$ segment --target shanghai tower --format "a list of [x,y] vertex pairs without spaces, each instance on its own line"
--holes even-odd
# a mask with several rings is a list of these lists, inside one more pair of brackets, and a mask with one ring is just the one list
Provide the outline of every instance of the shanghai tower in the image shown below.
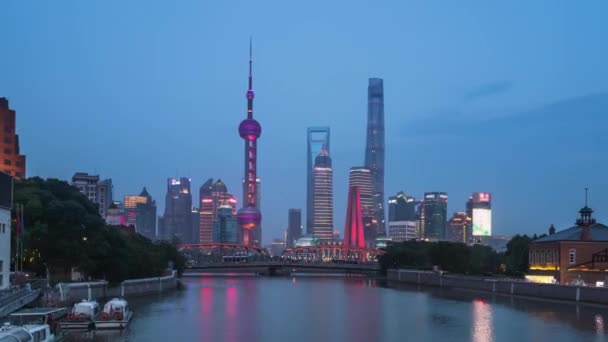
[[384,165],[385,149],[384,126],[384,105],[383,80],[379,78],[370,78],[368,88],[367,138],[366,142],[365,161],[365,167],[371,170],[372,175],[375,218],[378,228],[377,235],[381,236],[385,235],[384,185]]
[[261,245],[259,228],[262,217],[260,212],[258,203],[257,172],[257,140],[261,134],[261,125],[253,117],[253,105],[254,93],[252,83],[252,45],[250,40],[248,88],[246,95],[247,101],[247,118],[240,123],[239,128],[239,135],[244,141],[244,178],[243,207],[237,212],[237,219],[242,231],[242,243],[245,245],[253,245],[257,246]]

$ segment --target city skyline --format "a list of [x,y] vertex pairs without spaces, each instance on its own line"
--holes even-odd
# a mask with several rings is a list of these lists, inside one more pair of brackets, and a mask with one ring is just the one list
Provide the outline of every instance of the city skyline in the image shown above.
[[[500,17],[503,6],[477,8],[472,15],[448,4],[435,11],[451,25],[430,29],[429,11],[416,5],[392,5],[395,15],[357,3],[343,20],[346,30],[323,37],[320,33],[339,8],[330,4],[319,29],[303,30],[305,23],[282,11],[294,23],[284,26],[293,38],[274,33],[276,23],[258,27],[245,17],[245,12],[269,16],[250,6],[238,10],[229,22],[238,24],[233,32],[221,31],[217,38],[207,37],[205,47],[217,51],[217,57],[205,57],[205,50],[191,47],[179,39],[171,45],[178,53],[157,51],[167,32],[178,33],[192,41],[214,23],[213,17],[202,20],[193,14],[180,28],[154,27],[150,21],[140,23],[154,34],[136,30],[124,21],[117,29],[100,25],[107,13],[82,13],[62,5],[39,5],[40,12],[10,3],[5,13],[13,13],[0,23],[7,34],[6,47],[13,52],[0,62],[6,76],[0,84],[0,96],[9,97],[11,108],[16,111],[21,151],[28,156],[27,175],[68,179],[76,170],[113,178],[117,199],[147,186],[153,198],[164,198],[163,180],[169,177],[189,176],[196,187],[211,175],[219,175],[234,187],[240,184],[242,164],[235,156],[242,152],[242,142],[233,135],[242,111],[243,44],[251,33],[258,43],[258,90],[265,95],[258,101],[260,119],[265,124],[265,143],[260,148],[260,174],[265,181],[264,207],[272,209],[264,220],[265,242],[281,234],[287,223],[283,213],[290,207],[305,208],[305,146],[302,141],[306,127],[324,125],[332,128],[332,155],[334,160],[336,228],[343,226],[349,166],[361,164],[366,107],[365,82],[370,77],[384,78],[386,98],[386,141],[387,147],[385,193],[391,194],[401,190],[418,198],[426,191],[446,191],[450,197],[448,213],[465,210],[464,203],[472,191],[486,191],[494,194],[493,234],[544,233],[550,223],[562,228],[572,221],[567,209],[582,204],[582,187],[591,187],[590,200],[600,220],[608,216],[608,199],[603,195],[606,183],[594,170],[606,164],[595,157],[605,145],[602,135],[590,143],[576,135],[580,128],[596,137],[608,104],[608,86],[602,72],[607,54],[605,47],[587,48],[585,43],[602,37],[589,27],[598,23],[606,5],[570,6],[529,5],[530,12],[515,26],[508,18],[503,22],[477,22],[466,19]],[[365,9],[388,16],[381,27],[360,28],[355,23]],[[78,17],[97,45],[79,45],[82,32],[73,32],[66,16]],[[142,45],[154,48],[154,58],[145,58],[121,38],[126,29],[127,37],[140,37]],[[222,147],[205,149],[206,158],[196,158],[201,148],[200,128],[213,127],[204,137],[220,143]],[[588,13],[579,28],[558,25],[562,16]],[[296,179],[303,180],[293,186],[292,202],[286,203],[279,194]],[[131,3],[115,14],[126,20],[140,8]],[[398,36],[424,29],[421,38],[407,34],[408,49],[395,42]],[[362,44],[329,44],[352,34]],[[44,64],[30,59],[43,48],[50,54]],[[131,142],[128,155],[115,152],[117,142]],[[287,65],[319,66],[319,70],[307,68],[286,72]],[[439,62],[444,46],[458,53]],[[539,198],[534,213],[522,198]],[[295,44],[307,37],[321,38],[310,46]],[[125,49],[122,60],[106,52],[115,48]],[[415,20],[397,20],[397,13],[416,14]],[[48,45],[52,37],[64,33],[70,38]],[[312,52],[329,48],[327,62]],[[53,27],[42,18],[49,14],[58,18]],[[465,164],[479,173],[446,166]],[[598,126],[585,128],[584,120],[597,119]],[[60,152],[70,157],[57,164],[55,155]],[[533,46],[539,39],[546,42],[542,49]],[[556,30],[568,39],[555,40]],[[502,55],[516,56],[515,61],[502,59]],[[225,12],[219,4],[211,12]],[[563,140],[573,142],[570,146],[558,145]],[[578,56],[586,63],[571,63]],[[443,37],[453,31],[452,42]],[[28,38],[21,43],[12,36]],[[462,20],[470,26],[454,25]],[[186,6],[174,10],[186,13]],[[45,137],[44,145],[35,137]]]

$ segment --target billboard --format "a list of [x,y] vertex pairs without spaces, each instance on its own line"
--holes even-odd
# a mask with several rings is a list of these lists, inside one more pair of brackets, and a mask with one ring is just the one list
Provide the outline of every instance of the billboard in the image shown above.
[[475,236],[491,236],[492,228],[492,222],[491,209],[483,208],[473,208],[472,213],[472,234]]
[[12,207],[13,195],[13,182],[12,177],[5,173],[0,172],[0,207],[3,207],[9,209]]

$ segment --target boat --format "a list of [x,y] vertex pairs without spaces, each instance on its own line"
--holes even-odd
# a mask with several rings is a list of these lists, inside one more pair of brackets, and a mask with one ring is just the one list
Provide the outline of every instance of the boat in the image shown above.
[[105,304],[103,310],[94,318],[95,329],[125,329],[133,316],[133,312],[129,308],[128,303],[125,299],[119,298],[113,298]]
[[96,301],[82,300],[81,302],[75,303],[72,309],[65,319],[59,321],[58,325],[61,330],[90,330],[94,329],[94,324],[93,322],[95,317],[99,312],[99,306]]
[[9,321],[12,326],[38,325],[45,324],[49,325],[51,332],[56,332],[58,321],[66,316],[70,312],[69,308],[51,308],[40,307],[36,308],[29,308],[23,309],[9,315]]
[[20,326],[12,325],[7,321],[0,329],[0,342],[51,342],[56,341],[55,336],[51,331],[49,325],[45,324],[28,324]]

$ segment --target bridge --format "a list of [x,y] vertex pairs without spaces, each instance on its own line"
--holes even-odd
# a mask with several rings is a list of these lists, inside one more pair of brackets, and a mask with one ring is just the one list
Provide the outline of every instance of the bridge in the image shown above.
[[254,274],[273,276],[276,275],[288,275],[296,273],[309,273],[346,274],[377,275],[380,271],[380,266],[376,263],[338,263],[324,262],[312,263],[306,262],[260,261],[258,262],[230,262],[210,263],[191,266],[186,267],[183,274],[185,276],[197,276],[211,274],[255,273]]

